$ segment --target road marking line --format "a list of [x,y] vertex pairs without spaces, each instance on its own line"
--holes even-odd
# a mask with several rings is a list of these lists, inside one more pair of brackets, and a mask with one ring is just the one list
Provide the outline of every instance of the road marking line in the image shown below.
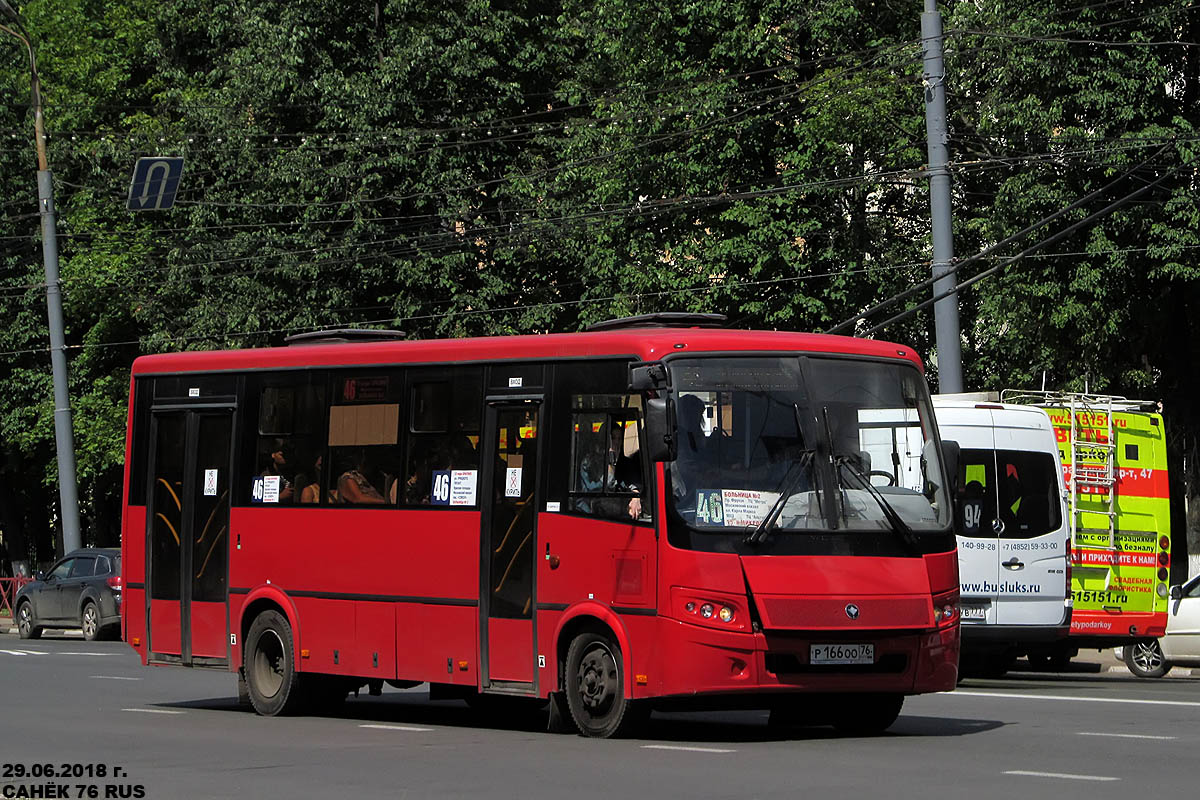
[[5,649],[0,651],[0,653],[3,653],[15,656],[38,655],[43,655],[50,654],[46,651],[22,650],[13,650]]
[[381,724],[363,724],[358,727],[370,729],[393,730],[415,732],[430,732],[435,730],[434,728]]
[[128,712],[147,713],[158,714],[179,715],[184,714],[187,712],[176,710],[155,709],[143,708],[123,708],[122,711]]
[[90,676],[91,679],[104,679],[130,681],[140,681],[145,679],[138,677],[112,676],[95,675]]
[[81,652],[66,651],[57,653],[58,655],[79,656],[112,656],[119,655],[116,653],[88,652]]
[[1035,777],[1041,777],[1061,779],[1105,782],[1120,781],[1122,778],[1116,777],[1059,773],[1027,771],[1014,770],[1012,771],[1007,771],[1003,774],[1009,775]]
[[732,749],[710,748],[706,747],[686,746],[658,745],[644,745],[641,749],[653,749],[695,752],[718,753],[733,753],[738,751]]
[[1178,738],[1174,736],[1130,734],[1102,732],[1077,732],[1077,735],[1088,736],[1095,736],[1121,738],[1159,740],[1174,740]]
[[1200,707],[1200,702],[1192,701],[1151,700],[1124,698],[1105,698],[1078,696],[1046,695],[952,690],[954,691],[938,693],[945,696],[955,696],[990,697],[1012,699],[1026,699],[1042,701],[1053,700],[1073,702],[1094,702],[1101,703],[1136,704],[1193,707]]

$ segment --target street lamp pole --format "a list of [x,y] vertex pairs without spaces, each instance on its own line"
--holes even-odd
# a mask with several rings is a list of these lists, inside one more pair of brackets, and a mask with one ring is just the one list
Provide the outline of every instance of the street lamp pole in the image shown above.
[[32,43],[17,13],[6,0],[0,0],[0,12],[11,20],[12,28],[0,23],[0,30],[21,40],[28,52],[30,65],[32,101],[34,112],[35,136],[38,161],[38,201],[41,220],[55,410],[54,414],[59,480],[60,506],[64,553],[79,548],[81,541],[71,409],[69,399],[62,302],[58,269],[58,253],[52,176],[48,168],[40,87]]

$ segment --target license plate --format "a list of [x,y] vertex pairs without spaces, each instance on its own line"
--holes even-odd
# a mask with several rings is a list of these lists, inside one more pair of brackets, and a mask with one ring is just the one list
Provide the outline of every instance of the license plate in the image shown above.
[[986,619],[987,606],[963,606],[961,609],[961,619],[966,620],[982,620]]
[[875,663],[873,644],[812,644],[810,648],[810,664],[871,664]]

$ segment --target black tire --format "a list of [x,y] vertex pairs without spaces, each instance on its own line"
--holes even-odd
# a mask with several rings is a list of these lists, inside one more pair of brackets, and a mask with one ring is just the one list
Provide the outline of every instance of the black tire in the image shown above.
[[854,695],[847,697],[845,702],[838,704],[832,723],[834,728],[841,733],[860,736],[869,736],[881,734],[895,722],[899,715],[904,701],[904,696],[899,694],[889,694],[871,695]]
[[267,610],[257,615],[247,634],[243,666],[251,705],[258,714],[265,716],[293,714],[302,703],[299,676],[295,668],[294,649],[292,630],[286,618],[277,611]]
[[622,652],[607,634],[589,631],[578,635],[572,640],[567,653],[564,688],[571,717],[581,735],[597,738],[609,738],[627,733],[643,715],[634,710],[634,704],[624,693],[624,672]]
[[1172,666],[1166,662],[1157,639],[1143,639],[1124,647],[1123,659],[1130,672],[1137,677],[1146,678],[1160,678],[1167,674]]
[[100,624],[100,617],[97,605],[91,601],[86,601],[82,608],[80,618],[80,625],[83,632],[84,639],[88,641],[96,641],[102,637],[102,628]]
[[42,632],[42,628],[36,624],[36,620],[33,615],[31,603],[27,600],[19,604],[16,614],[16,620],[20,639],[36,639],[40,638]]

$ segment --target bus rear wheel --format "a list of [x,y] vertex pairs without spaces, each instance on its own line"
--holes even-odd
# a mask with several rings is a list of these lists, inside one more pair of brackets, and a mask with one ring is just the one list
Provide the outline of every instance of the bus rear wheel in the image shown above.
[[641,715],[635,711],[633,701],[625,697],[624,667],[621,651],[607,634],[590,631],[577,635],[572,641],[567,652],[565,690],[570,715],[580,733],[586,737],[609,738],[626,733]]
[[247,634],[243,665],[250,702],[256,712],[264,716],[274,716],[295,712],[301,701],[301,693],[295,663],[292,630],[286,618],[277,611],[267,610],[257,615]]

